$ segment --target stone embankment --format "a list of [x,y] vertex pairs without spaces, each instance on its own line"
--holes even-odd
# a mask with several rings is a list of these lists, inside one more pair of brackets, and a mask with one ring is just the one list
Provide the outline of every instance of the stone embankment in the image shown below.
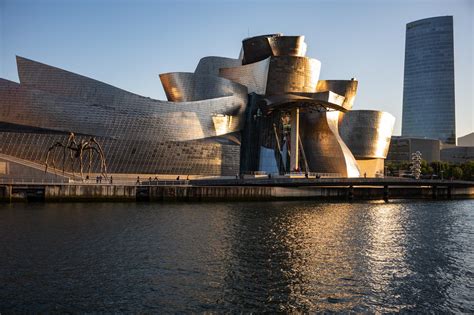
[[275,179],[241,180],[237,179],[213,180],[197,180],[176,182],[174,185],[152,182],[137,184],[81,184],[77,183],[25,184],[0,184],[0,201],[6,202],[25,201],[45,201],[49,202],[66,201],[177,201],[203,201],[222,200],[226,201],[249,200],[313,199],[350,201],[355,200],[378,199],[387,201],[391,199],[417,199],[421,198],[438,199],[463,198],[474,198],[474,182],[430,180],[421,181],[392,179],[320,179],[316,180],[304,179]]

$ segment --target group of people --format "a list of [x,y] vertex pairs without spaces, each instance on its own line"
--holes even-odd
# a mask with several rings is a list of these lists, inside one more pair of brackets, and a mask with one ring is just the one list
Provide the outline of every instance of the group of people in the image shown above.
[[[101,185],[103,178],[104,180],[104,181],[107,179],[100,175],[98,176],[96,176],[96,183],[98,184],[100,183]],[[113,182],[113,178],[114,177],[110,176],[109,181],[110,184],[114,183]],[[89,182],[90,179],[88,174],[86,177],[86,182]]]
[[[151,176],[148,179],[148,183],[152,184],[152,180],[154,182],[158,182],[159,180],[157,176],[155,176],[153,180]],[[140,178],[141,177],[137,176],[136,184],[139,185],[141,182]],[[178,181],[180,180],[180,176],[178,175],[176,179]],[[189,180],[189,175],[187,175],[186,180]]]

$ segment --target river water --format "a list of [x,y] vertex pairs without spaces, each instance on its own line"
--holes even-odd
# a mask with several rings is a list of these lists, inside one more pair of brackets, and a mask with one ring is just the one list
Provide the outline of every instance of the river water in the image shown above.
[[0,204],[0,313],[33,311],[38,312],[140,312],[153,313],[214,311],[219,312],[261,312],[320,311],[393,312],[403,311],[474,312],[474,200],[451,201],[397,201],[388,203],[255,202],[237,203],[140,203]]

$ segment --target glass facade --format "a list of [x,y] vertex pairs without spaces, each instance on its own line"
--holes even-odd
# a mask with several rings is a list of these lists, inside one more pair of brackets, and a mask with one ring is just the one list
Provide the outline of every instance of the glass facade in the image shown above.
[[403,105],[402,136],[438,139],[446,143],[455,143],[455,102],[454,69],[453,28],[453,16],[448,16],[430,18],[407,23],[406,32]]

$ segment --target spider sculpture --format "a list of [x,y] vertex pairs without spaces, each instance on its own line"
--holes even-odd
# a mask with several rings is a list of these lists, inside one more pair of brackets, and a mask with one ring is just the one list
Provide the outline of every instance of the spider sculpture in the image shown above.
[[[63,174],[65,173],[66,157],[69,151],[69,160],[71,164],[72,172],[74,177],[75,162],[79,159],[79,170],[81,179],[83,179],[84,154],[87,153],[88,157],[88,174],[91,171],[94,154],[99,155],[101,166],[100,171],[106,180],[107,176],[107,169],[104,152],[99,144],[93,136],[88,140],[83,139],[77,142],[74,133],[70,133],[68,138],[65,143],[57,142],[51,146],[48,150],[45,163],[45,173],[48,169],[48,162],[50,158],[50,154],[57,149],[62,149],[63,154],[62,159],[62,168]],[[54,154],[51,154],[51,163],[54,169],[56,168]]]

